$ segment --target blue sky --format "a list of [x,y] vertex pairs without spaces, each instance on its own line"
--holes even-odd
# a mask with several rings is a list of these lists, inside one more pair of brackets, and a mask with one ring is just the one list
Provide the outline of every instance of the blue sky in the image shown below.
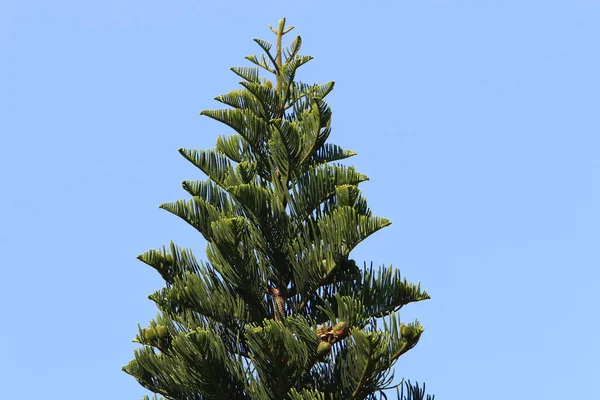
[[3,315],[0,336],[3,345],[0,367],[1,397],[19,399],[137,399],[147,392],[119,369],[131,359],[137,322],[145,324],[157,311],[146,296],[162,286],[157,274],[135,259],[136,255],[174,240],[203,257],[204,244],[190,226],[156,207],[161,203],[186,197],[179,182],[203,176],[176,153],[179,147],[210,148],[225,128],[197,113],[219,105],[211,99],[237,87],[237,78],[228,67],[246,64],[243,56],[260,52],[251,38],[273,39],[267,27],[284,15],[304,40],[304,53],[316,56],[298,75],[304,82],[336,81],[336,89],[328,98],[334,112],[332,141],[359,153],[351,162],[372,179],[362,187],[375,214],[392,219],[393,225],[364,242],[353,254],[356,259],[396,265],[411,280],[420,281],[434,299],[408,307],[403,314],[408,321],[418,316],[426,330],[419,345],[397,363],[397,375],[424,382],[441,399],[545,399],[590,398],[598,392],[600,256],[600,49],[600,3],[593,1],[465,1],[277,2],[123,1],[43,1],[7,0],[0,2],[0,235]]

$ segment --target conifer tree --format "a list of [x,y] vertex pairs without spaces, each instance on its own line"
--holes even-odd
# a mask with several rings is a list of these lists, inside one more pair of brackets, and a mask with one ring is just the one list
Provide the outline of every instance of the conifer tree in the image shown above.
[[[165,287],[150,296],[160,310],[156,318],[140,329],[134,341],[140,343],[133,360],[123,368],[148,390],[169,399],[283,400],[369,399],[386,398],[385,390],[393,388],[393,367],[398,358],[416,345],[424,329],[418,322],[401,323],[398,311],[405,305],[430,298],[418,285],[407,282],[393,266],[360,267],[350,256],[353,249],[372,234],[389,225],[391,221],[373,215],[357,186],[368,177],[338,162],[356,154],[328,141],[332,112],[324,99],[333,89],[335,83],[307,84],[295,80],[298,69],[313,58],[299,53],[302,41],[299,35],[283,48],[282,38],[292,30],[282,19],[276,28],[268,26],[276,36],[275,48],[268,41],[253,39],[265,54],[245,57],[255,66],[230,69],[241,78],[241,88],[215,98],[228,108],[200,112],[232,128],[232,135],[218,137],[214,150],[179,149],[180,153],[208,177],[204,180],[184,181],[182,186],[192,198],[161,205],[196,229],[207,242],[205,262],[197,260],[191,251],[173,244],[137,257],[157,271],[165,281]],[[404,399],[425,400],[424,390],[405,381],[397,395]]]

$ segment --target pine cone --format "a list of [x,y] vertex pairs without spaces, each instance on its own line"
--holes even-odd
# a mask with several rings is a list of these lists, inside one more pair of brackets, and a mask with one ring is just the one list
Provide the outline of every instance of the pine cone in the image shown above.
[[321,359],[331,352],[332,345],[328,342],[322,342],[318,344],[317,352],[317,356]]
[[319,339],[319,340],[323,340],[323,338],[326,338],[328,330],[326,326],[324,325],[319,325],[317,328],[316,332]]
[[409,341],[414,338],[415,334],[414,329],[411,327],[407,325],[402,324],[400,329],[401,335],[404,339],[409,340]]
[[346,338],[348,334],[348,327],[346,323],[342,321],[338,323],[333,327],[332,332],[333,336],[338,340],[341,340]]
[[158,334],[157,335],[157,331],[153,328],[152,327],[145,329],[144,335],[146,339],[150,341],[156,339]]
[[168,332],[165,326],[163,325],[158,325],[156,328],[156,332],[159,338],[164,338],[168,336]]

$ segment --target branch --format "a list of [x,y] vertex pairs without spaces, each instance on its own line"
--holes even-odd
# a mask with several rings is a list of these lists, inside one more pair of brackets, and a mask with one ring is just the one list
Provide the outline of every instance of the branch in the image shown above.
[[[356,388],[352,394],[353,399],[357,397],[362,386],[370,375],[369,369],[371,368],[372,360],[372,351],[371,353],[363,371],[361,378]],[[372,345],[371,341],[369,345]]]

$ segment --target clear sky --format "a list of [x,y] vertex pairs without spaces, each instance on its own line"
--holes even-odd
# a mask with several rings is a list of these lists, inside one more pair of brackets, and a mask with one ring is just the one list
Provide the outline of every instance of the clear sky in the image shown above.
[[392,219],[393,225],[369,238],[352,255],[357,259],[392,264],[431,293],[432,300],[406,307],[405,319],[419,318],[426,330],[419,345],[397,363],[396,375],[425,382],[438,399],[580,399],[597,397],[599,368],[600,212],[600,2],[591,0],[355,1],[174,1],[134,0],[46,1],[4,0],[0,4],[0,244],[1,251],[0,397],[8,399],[137,399],[147,392],[119,368],[132,358],[137,323],[146,324],[157,312],[146,296],[162,286],[158,274],[135,259],[138,254],[173,240],[204,258],[204,242],[187,224],[157,207],[162,203],[187,197],[179,182],[204,176],[176,152],[179,147],[211,148],[226,128],[198,114],[199,110],[219,107],[213,97],[239,87],[230,66],[247,65],[244,55],[260,53],[252,38],[273,39],[268,27],[284,15],[304,40],[303,53],[316,56],[298,75],[306,82],[336,81],[336,89],[328,98],[333,110],[333,142],[358,152],[351,162],[372,179],[362,187],[375,214]]

